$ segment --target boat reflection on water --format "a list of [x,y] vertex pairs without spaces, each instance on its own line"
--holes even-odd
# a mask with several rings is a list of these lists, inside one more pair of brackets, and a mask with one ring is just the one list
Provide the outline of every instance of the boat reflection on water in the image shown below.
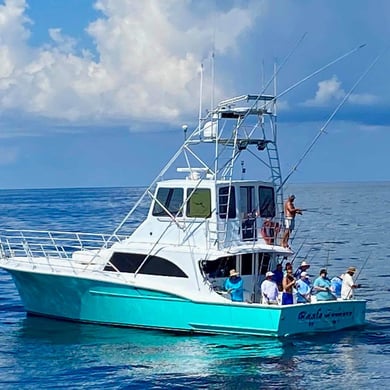
[[226,360],[241,358],[262,358],[279,359],[285,352],[285,346],[292,343],[287,340],[282,340],[274,338],[252,336],[196,335],[190,336],[186,333],[163,332],[152,330],[145,330],[66,322],[31,316],[24,319],[21,327],[18,332],[19,344],[23,345],[28,344],[44,350],[50,350],[52,354],[57,349],[59,354],[66,354],[66,351],[77,349],[77,354],[72,352],[73,364],[78,360],[85,362],[85,353],[95,360],[100,360],[110,365],[129,365],[133,367],[154,368],[159,367],[159,372],[166,371],[172,372],[172,368],[180,365],[180,373],[202,373],[207,374]]

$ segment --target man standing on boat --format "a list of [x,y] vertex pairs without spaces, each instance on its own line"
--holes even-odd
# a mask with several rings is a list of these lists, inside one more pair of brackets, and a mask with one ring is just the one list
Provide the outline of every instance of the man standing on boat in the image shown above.
[[286,305],[295,303],[294,302],[293,295],[293,288],[295,285],[296,281],[293,275],[293,271],[291,263],[289,266],[286,266],[286,275],[284,276],[282,284],[283,284],[282,303],[282,305]]
[[235,269],[231,269],[229,273],[229,277],[225,282],[224,286],[226,291],[231,295],[231,300],[234,301],[239,302],[243,302],[243,281],[239,274]]
[[331,281],[328,279],[327,274],[327,270],[325,269],[321,269],[319,275],[315,281],[314,282],[313,286],[316,293],[316,297],[317,301],[323,301],[334,300],[338,298],[333,294],[333,293],[331,289]]
[[311,301],[311,294],[310,296],[311,289],[311,285],[306,272],[302,271],[300,274],[295,286],[297,291],[297,302],[300,303],[307,303]]
[[294,204],[295,196],[296,195],[291,194],[286,201],[284,205],[285,227],[285,229],[284,234],[282,239],[282,243],[281,243],[283,247],[288,247],[288,243],[291,232],[294,230],[295,226],[295,218],[296,214],[302,214],[302,210],[298,208],[296,208]]
[[261,285],[262,301],[263,304],[278,304],[278,298],[279,292],[277,284],[273,281],[272,277],[274,276],[274,273],[270,271],[269,270],[266,274],[266,278],[262,283]]
[[353,277],[356,271],[356,267],[349,267],[343,277],[342,285],[341,290],[341,298],[344,300],[352,299],[353,297],[353,290],[356,288],[360,287],[360,285],[354,283]]

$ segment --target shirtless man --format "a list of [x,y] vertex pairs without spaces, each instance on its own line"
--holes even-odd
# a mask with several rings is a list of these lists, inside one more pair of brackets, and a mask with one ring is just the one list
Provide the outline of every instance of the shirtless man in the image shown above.
[[293,272],[292,265],[288,265],[290,266],[286,266],[286,273],[283,279],[282,283],[283,287],[282,300],[282,305],[293,304],[293,288],[295,285],[296,281],[293,275]]
[[294,206],[295,195],[290,195],[286,201],[284,205],[285,225],[285,229],[281,244],[282,244],[283,247],[288,247],[288,243],[290,235],[290,233],[294,230],[295,224],[295,218],[296,214],[302,214],[302,210]]

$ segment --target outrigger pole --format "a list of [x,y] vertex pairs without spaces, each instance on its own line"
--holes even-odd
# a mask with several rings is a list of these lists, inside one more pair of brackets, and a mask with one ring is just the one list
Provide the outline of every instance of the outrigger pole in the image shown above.
[[324,70],[333,65],[352,54],[364,47],[367,45],[363,44],[355,48],[340,56],[334,60],[323,66],[316,71],[310,74],[294,84],[279,94],[276,98],[280,98],[306,81],[310,79]]
[[[301,157],[293,167],[282,183],[281,187],[283,187],[291,176],[297,169],[298,167],[309,153],[320,137],[325,131],[328,126],[335,116],[345,103],[358,85],[371,69],[377,62],[381,56],[382,56],[383,52],[375,58],[363,73],[358,79],[333,112],[317,134],[309,146],[306,150]],[[365,46],[366,45],[361,45],[356,49],[348,53],[349,54]],[[291,87],[282,94],[286,93],[288,91],[293,87]],[[312,74],[313,75],[318,73],[318,71]],[[342,58],[346,57],[344,55]],[[298,82],[295,86],[299,84]],[[308,78],[303,79],[307,80]]]

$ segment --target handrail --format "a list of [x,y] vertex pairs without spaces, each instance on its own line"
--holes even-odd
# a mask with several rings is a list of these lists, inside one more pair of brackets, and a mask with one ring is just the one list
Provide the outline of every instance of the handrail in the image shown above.
[[[70,259],[75,251],[99,250],[103,248],[108,248],[108,238],[113,238],[112,234],[73,232],[59,231],[25,230],[0,229],[0,255],[2,258],[15,257],[27,257],[31,261],[35,258],[40,257],[62,259]],[[117,242],[123,240],[126,236],[115,235],[114,237]]]

